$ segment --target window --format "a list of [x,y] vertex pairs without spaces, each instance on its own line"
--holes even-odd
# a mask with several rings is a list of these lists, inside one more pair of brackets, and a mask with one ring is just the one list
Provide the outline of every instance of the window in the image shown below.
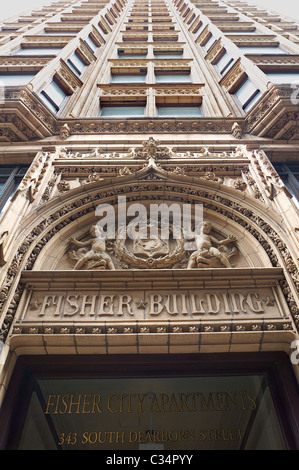
[[75,358],[68,356],[25,356],[19,357],[3,401],[0,418],[0,436],[3,450],[107,450],[113,448],[116,452],[158,449],[165,453],[170,451],[181,452],[189,449],[206,450],[286,450],[298,448],[298,406],[298,387],[289,358],[285,353],[268,352],[236,354],[232,353],[219,355],[215,358],[190,355],[184,360],[170,354],[158,355],[153,359],[148,355],[132,356],[129,362],[124,355],[118,356],[112,354],[102,355],[95,361],[93,356],[79,355]]
[[208,39],[203,45],[203,47],[206,52],[207,53],[212,47],[216,41],[215,37],[212,35],[210,35]]
[[219,71],[220,75],[222,75],[227,72],[233,64],[234,63],[234,59],[225,51],[221,56],[216,63],[217,70]]
[[200,22],[200,23],[196,25],[192,31],[193,34],[199,33],[203,28],[205,25],[204,23]]
[[143,117],[145,113],[145,105],[139,104],[141,105],[126,105],[122,106],[116,105],[103,105],[101,109],[100,116],[105,118],[114,117]]
[[78,52],[75,52],[67,61],[68,64],[75,74],[79,76],[83,73],[86,67],[86,65],[81,56]]
[[157,106],[158,116],[161,117],[200,117],[202,116],[201,107],[199,106],[184,105],[180,106],[169,106],[159,105]]
[[45,35],[50,35],[67,36],[75,36],[78,34],[79,30],[74,31],[68,30],[46,30],[42,33]]
[[4,166],[0,166],[0,215],[5,211],[9,204],[11,199],[17,188],[22,179],[25,175],[29,166],[18,166],[14,167]]
[[121,60],[122,58],[127,59],[137,59],[142,58],[140,59],[146,58],[147,54],[147,51],[142,51],[134,53],[135,52],[127,52],[124,50],[119,49],[118,52],[118,56]]
[[112,74],[111,79],[111,83],[144,83],[145,81],[146,76],[145,73],[142,73],[138,74]]
[[179,72],[173,71],[166,72],[160,71],[156,71],[155,73],[156,83],[191,83],[191,76],[189,71],[184,72],[177,71]]
[[256,29],[252,30],[247,30],[241,29],[243,30],[232,29],[234,30],[224,30],[224,33],[227,35],[244,35],[259,34],[259,33]]
[[18,72],[14,73],[1,73],[0,76],[0,86],[23,86],[30,82],[33,79],[37,72],[31,72],[25,73]]
[[96,43],[93,38],[89,35],[85,40],[85,42],[90,50],[91,50],[92,53],[95,53],[99,46]]
[[55,113],[57,113],[61,108],[63,104],[63,103],[69,94],[62,86],[62,85],[55,80],[53,79],[49,85],[41,92],[41,97],[47,106]]
[[247,78],[235,92],[234,94],[240,104],[242,108],[245,112],[249,111],[253,106],[260,96],[261,94],[260,90],[255,87],[252,82],[248,79]]
[[54,48],[56,47],[50,48],[35,47],[33,48],[21,48],[18,50],[14,52],[12,52],[12,55],[28,55],[47,56],[56,56],[61,50],[61,48]]
[[162,36],[155,36],[153,37],[153,41],[158,42],[173,42],[178,40],[178,36],[164,36],[160,35]]
[[294,201],[299,208],[299,164],[294,162],[286,162],[284,163],[272,163],[275,169],[279,175],[285,185],[290,192],[294,199]]
[[289,53],[282,49],[278,46],[240,46],[239,49],[246,55],[264,54],[267,55],[283,54],[287,54]]
[[294,83],[299,84],[299,71],[295,72],[265,72],[271,82],[275,84],[289,84]]
[[155,50],[154,53],[155,58],[160,59],[173,59],[182,58],[183,54],[183,51],[177,50],[171,51]]

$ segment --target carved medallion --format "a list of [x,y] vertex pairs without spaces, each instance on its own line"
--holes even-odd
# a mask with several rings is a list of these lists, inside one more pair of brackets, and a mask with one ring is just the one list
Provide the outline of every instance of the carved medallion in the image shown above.
[[[132,236],[130,232],[133,227],[129,225],[127,228],[119,229],[116,238],[114,246],[115,254],[119,260],[123,261],[130,267],[135,268],[152,269],[173,267],[177,263],[182,260],[185,255],[185,239],[180,228],[175,228],[173,225],[169,224],[169,238],[164,237],[162,228],[159,228],[155,236],[143,234]],[[147,223],[148,232],[150,235],[150,222]]]

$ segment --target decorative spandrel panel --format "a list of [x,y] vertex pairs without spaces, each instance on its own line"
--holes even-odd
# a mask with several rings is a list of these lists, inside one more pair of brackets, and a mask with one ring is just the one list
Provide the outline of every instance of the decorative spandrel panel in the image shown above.
[[117,349],[126,352],[179,352],[181,347],[186,352],[214,352],[246,349],[249,341],[253,350],[260,350],[261,346],[270,347],[273,341],[290,342],[294,332],[292,320],[280,286],[283,274],[280,268],[225,268],[221,269],[138,270],[72,271],[66,276],[65,271],[39,272],[25,272],[22,277],[24,290],[9,339],[12,349],[22,348],[23,338],[33,334],[34,348],[46,348],[49,352],[61,347],[67,352],[82,351],[112,352]]
[[[114,238],[106,238],[101,227],[97,223],[93,225],[78,238],[71,236],[65,243],[65,251],[62,257],[57,252],[57,259],[52,264],[52,270],[103,270],[126,269],[167,269],[178,268],[185,269],[237,267],[248,266],[248,262],[238,247],[237,237],[233,235],[223,235],[213,229],[212,223],[208,221],[202,221],[187,240],[182,226],[165,221],[165,227],[161,223],[156,227],[151,220],[146,219],[142,225],[138,223],[138,227],[136,228],[135,220],[129,222],[128,226],[118,229]],[[55,248],[50,259],[54,259]]]

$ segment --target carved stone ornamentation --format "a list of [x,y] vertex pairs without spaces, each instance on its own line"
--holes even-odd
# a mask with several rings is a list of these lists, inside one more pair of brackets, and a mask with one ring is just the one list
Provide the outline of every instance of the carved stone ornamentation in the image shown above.
[[198,234],[195,238],[197,249],[190,256],[188,264],[188,269],[197,268],[226,267],[232,267],[229,260],[233,255],[237,254],[237,249],[234,245],[236,238],[232,236],[227,237],[226,239],[220,240],[211,235],[212,225],[208,222],[203,222],[201,226]]
[[74,238],[70,238],[70,243],[79,248],[76,250],[72,250],[69,254],[71,259],[75,260],[74,270],[106,270],[104,269],[115,270],[114,265],[108,253],[106,253],[106,244],[105,240],[102,235],[101,228],[95,225],[90,228],[90,236],[92,237],[85,241],[79,241]]
[[235,122],[232,127],[232,133],[235,138],[240,139],[241,139],[242,135],[242,129],[240,125],[238,124],[240,123]]
[[61,127],[60,132],[60,137],[62,140],[66,140],[71,134],[70,128],[69,127],[67,123],[66,123]]

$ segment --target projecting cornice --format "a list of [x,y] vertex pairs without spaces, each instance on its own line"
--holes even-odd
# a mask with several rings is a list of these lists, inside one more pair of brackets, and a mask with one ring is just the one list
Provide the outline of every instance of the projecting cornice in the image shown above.
[[[112,134],[149,134],[154,133],[161,134],[165,133],[188,134],[227,134],[239,139],[246,134],[273,139],[288,140],[298,138],[299,109],[297,97],[299,93],[294,86],[272,86],[246,116],[232,117],[171,118],[104,119],[99,117],[78,119],[60,119],[53,115],[42,102],[27,88],[9,88],[5,90],[5,100],[1,106],[0,139],[4,142],[20,142],[33,141],[59,135],[62,141],[73,135]],[[67,69],[62,61],[57,73],[72,93],[82,84],[74,74],[66,73]],[[179,94],[197,95],[200,91],[200,86],[177,86],[175,92]],[[244,74],[243,68],[238,63],[233,74],[228,80],[230,86]],[[101,87],[103,95],[110,93],[123,94],[128,89],[124,84],[122,92],[118,87]],[[156,94],[167,94],[165,86],[157,87]],[[141,92],[145,93],[144,87],[139,87]]]

